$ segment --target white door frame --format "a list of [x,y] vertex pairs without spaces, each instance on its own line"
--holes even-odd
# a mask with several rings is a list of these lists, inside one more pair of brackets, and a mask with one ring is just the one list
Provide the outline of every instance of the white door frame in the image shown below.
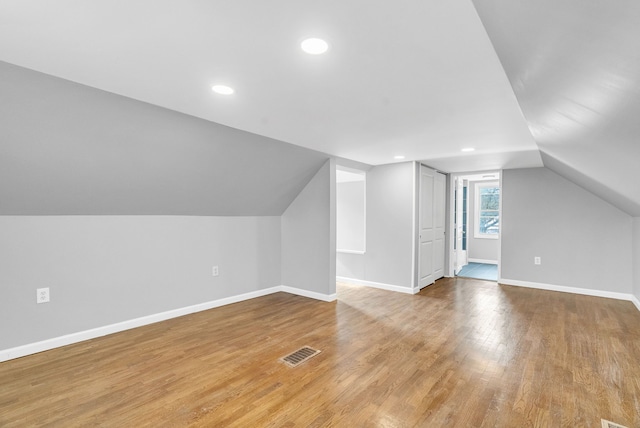
[[[455,255],[454,242],[456,238],[455,223],[455,185],[454,185],[456,178],[471,176],[480,176],[490,174],[498,174],[498,180],[501,190],[503,184],[502,180],[503,170],[492,170],[490,171],[479,171],[456,173],[450,174],[451,185],[448,197],[449,215],[449,233],[447,238],[449,245],[449,262],[446,268],[445,276],[450,277],[455,277]],[[501,229],[499,234],[498,255],[498,282],[501,277],[501,251],[503,216],[502,218],[503,196],[503,192],[501,192],[501,198],[499,208]],[[467,231],[467,241],[469,238],[469,231]],[[468,216],[473,214],[468,212]]]
[[[453,240],[455,249],[452,253],[454,256],[454,274],[458,274],[462,267],[468,263],[467,251],[461,248],[464,240],[464,236],[463,224],[465,224],[464,218],[465,214],[463,208],[465,204],[464,197],[464,179],[461,177],[453,177],[452,182],[454,196],[454,216],[452,217],[454,221],[453,228],[453,232],[455,235]],[[468,220],[466,222],[468,225]]]
[[445,276],[446,266],[445,267],[446,253],[446,230],[447,226],[446,209],[447,194],[446,190],[447,186],[447,179],[446,175],[436,170],[434,176],[433,203],[434,215],[434,249],[433,268],[434,280],[437,280]]

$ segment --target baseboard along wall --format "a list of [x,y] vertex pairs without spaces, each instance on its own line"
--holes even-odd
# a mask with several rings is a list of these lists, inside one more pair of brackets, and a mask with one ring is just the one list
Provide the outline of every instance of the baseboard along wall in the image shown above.
[[[631,301],[640,312],[640,300],[631,294],[606,291],[546,284],[502,278],[498,280],[500,284],[555,291],[609,298]],[[337,277],[336,281],[364,286],[409,294],[416,294],[420,292],[420,288],[411,288],[350,278],[346,277]]]
[[582,288],[556,285],[509,279],[501,278],[497,282],[504,285],[508,285],[554,291],[585,295],[631,301],[640,312],[640,301],[632,294]]
[[[0,362],[6,361],[99,337],[178,317],[279,292],[285,292],[326,302],[336,301],[337,297],[335,293],[329,295],[283,285],[269,288],[185,307],[83,331],[45,340],[8,349],[0,350]],[[640,312],[640,300],[631,294],[589,289],[563,286],[500,278],[498,282],[501,284],[586,295],[631,301]],[[419,289],[342,277],[337,277],[336,281],[408,294],[418,294]]]
[[174,318],[231,304],[279,292],[285,292],[327,302],[335,301],[337,297],[335,293],[330,295],[323,294],[288,286],[281,285],[269,288],[207,302],[141,317],[88,330],[78,332],[12,348],[0,350],[0,362],[6,361],[64,346],[88,340]]
[[405,287],[394,285],[363,280],[352,278],[337,276],[335,281],[342,282],[357,285],[365,286],[375,288],[408,294],[417,294],[420,290],[419,288],[415,288]]

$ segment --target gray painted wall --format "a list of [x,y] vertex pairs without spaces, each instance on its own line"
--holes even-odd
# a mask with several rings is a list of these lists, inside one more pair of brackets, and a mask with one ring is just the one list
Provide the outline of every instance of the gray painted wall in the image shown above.
[[282,243],[282,285],[293,287],[326,295],[335,294],[336,288],[335,279],[336,275],[335,182],[335,164],[332,160],[326,162],[288,208],[281,217]]
[[365,235],[366,231],[365,226],[365,181],[357,181],[355,182],[349,182],[337,183],[336,188],[337,228],[337,248],[342,250],[359,251],[365,251]]
[[633,268],[633,293],[636,298],[640,301],[640,217],[635,217],[633,220],[633,262],[632,260]]
[[[573,167],[568,163],[560,160],[561,153],[548,154],[543,145],[539,151],[544,164],[548,168],[572,182],[577,184],[590,192],[633,216],[640,215],[640,191],[636,188],[635,194],[627,194],[622,187],[611,187],[591,175]],[[628,147],[612,150],[609,144],[597,149],[593,147],[588,148],[581,146],[580,150],[571,154],[568,159],[575,161],[576,155],[580,157],[583,162],[585,157],[591,157],[589,171],[598,170],[606,178],[608,182],[620,180],[624,183],[632,183],[636,181],[634,175],[635,163],[640,155],[636,154],[639,149],[635,139],[629,141]],[[622,167],[621,159],[631,163],[628,168]],[[617,165],[612,171],[608,171],[603,165]],[[603,159],[603,153],[595,154],[602,149],[606,149],[606,160]],[[610,158],[615,156],[615,160]]]
[[[632,217],[546,168],[503,170],[502,194],[503,198],[503,223],[501,273],[502,278],[539,283],[624,293],[632,293]],[[542,264],[537,266],[533,263],[535,255],[542,257]]]
[[[326,294],[335,294],[335,165],[327,155],[234,129],[0,62],[0,258],[0,350],[283,284],[283,273],[289,285]],[[35,289],[42,287],[51,288],[51,303],[36,305]],[[292,246],[290,222],[305,226],[296,232],[301,239]],[[301,263],[291,264],[291,252],[310,256]],[[308,272],[303,281],[291,273],[296,269]],[[219,265],[220,277],[211,276],[212,265]],[[314,258],[316,248],[322,248],[322,258]],[[317,210],[311,216],[305,208]],[[315,175],[314,185],[306,186]]]
[[475,208],[475,181],[470,181],[468,187],[468,216],[467,239],[468,258],[477,259],[496,261],[498,261],[499,239],[474,238],[475,216],[474,212]]
[[347,278],[365,280],[365,268],[366,254],[354,254],[337,252],[336,261],[337,264],[336,271],[337,276]]
[[80,214],[111,215],[281,215],[328,157],[321,153],[231,128],[5,63],[0,63],[0,215],[51,215]]
[[338,276],[410,288],[412,287],[412,248],[414,244],[413,228],[414,166],[412,162],[399,163],[374,167],[367,171],[366,192],[367,221],[366,242],[366,254],[360,255],[338,253],[337,258],[337,272]]
[[[0,216],[0,350],[144,316],[280,285],[280,217],[119,216]],[[51,303],[36,304],[36,288],[50,287]],[[220,276],[212,277],[213,265],[219,265]]]

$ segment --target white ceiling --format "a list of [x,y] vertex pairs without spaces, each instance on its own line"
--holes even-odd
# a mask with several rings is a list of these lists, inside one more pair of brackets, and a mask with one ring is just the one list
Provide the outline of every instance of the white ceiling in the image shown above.
[[[342,0],[202,1],[115,0],[0,0],[0,60],[229,126],[370,165],[398,162],[393,156],[404,155],[405,160],[419,160],[445,172],[460,172],[546,166],[631,214],[640,217],[640,4],[637,0],[525,0],[514,2],[499,0]],[[323,37],[331,46],[325,55],[309,56],[298,47],[305,37]],[[212,84],[231,84],[237,92],[226,98],[210,92]],[[473,153],[461,153],[463,147],[476,147]]]
[[[470,0],[416,1],[327,0],[323,1],[276,0],[262,2],[253,0],[215,1],[100,0],[91,2],[74,0],[0,0],[0,60],[240,129],[371,165],[395,162],[394,155],[404,155],[406,160],[422,160],[436,168],[451,172],[515,167],[542,166],[542,160],[503,68]],[[323,56],[311,56],[300,51],[299,43],[310,35],[328,40],[331,49]],[[222,97],[209,90],[217,82],[235,87],[235,95]],[[474,153],[460,153],[463,147],[476,147]]]

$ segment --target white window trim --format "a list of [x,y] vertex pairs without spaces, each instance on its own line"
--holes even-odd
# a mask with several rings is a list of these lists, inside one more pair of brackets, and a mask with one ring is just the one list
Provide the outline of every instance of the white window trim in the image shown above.
[[[502,220],[499,216],[500,224],[500,229],[498,234],[488,234],[480,233],[479,229],[480,205],[480,188],[498,187],[499,189],[500,186],[498,181],[487,181],[485,182],[476,182],[474,186],[474,237],[476,239],[499,239],[500,234],[501,232]],[[499,208],[498,212],[500,217],[501,210],[500,210],[502,203],[501,198],[501,194],[500,192],[499,203]]]

